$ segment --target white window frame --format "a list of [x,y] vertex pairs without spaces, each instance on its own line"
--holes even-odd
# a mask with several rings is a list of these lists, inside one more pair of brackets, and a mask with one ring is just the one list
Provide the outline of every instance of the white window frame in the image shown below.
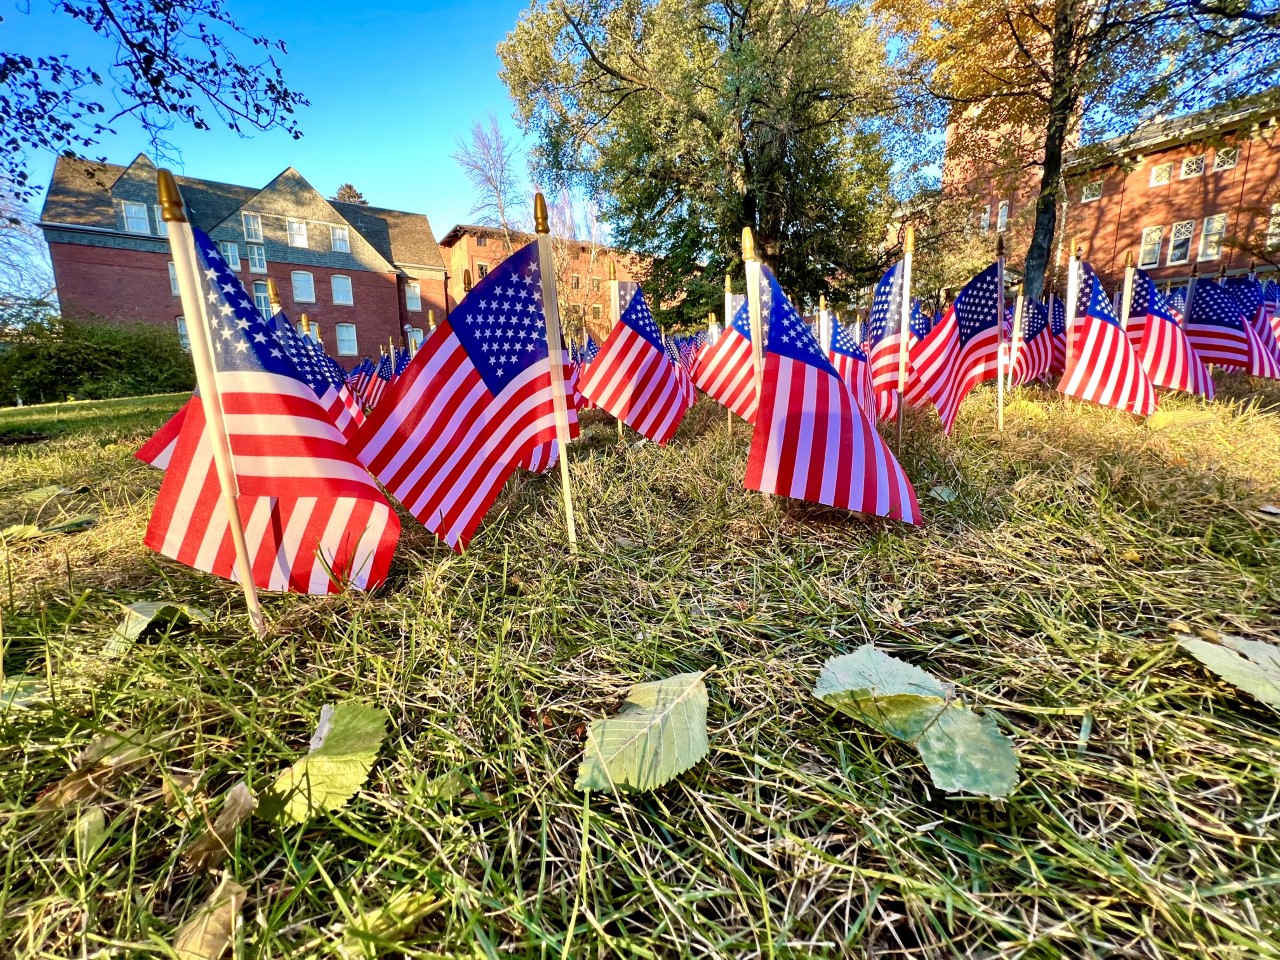
[[255,281],[252,285],[252,296],[256,307],[264,319],[270,319],[272,314],[269,289],[266,281]]
[[260,244],[264,241],[260,214],[256,214],[244,213],[242,216],[242,226],[247,244],[251,242]]
[[1216,173],[1236,168],[1239,157],[1239,147],[1220,147],[1215,150],[1213,170]]
[[477,247],[482,247],[487,246],[487,237],[478,235],[475,241]]
[[[331,292],[332,302],[336,305],[343,305],[354,306],[354,297],[351,276],[334,274],[330,276],[331,284]],[[346,299],[339,299],[338,281],[345,281],[346,291]]]
[[233,241],[222,241],[218,243],[219,251],[230,270],[237,273],[241,268],[238,243]]
[[581,287],[581,276],[577,274],[573,274],[571,277],[571,282],[570,286],[571,290],[579,290]]
[[167,224],[163,217],[162,206],[158,204],[153,206],[155,217],[156,228],[155,235],[168,237],[168,229]]
[[[290,275],[293,301],[297,303],[315,303],[315,296],[314,275],[308,271],[292,271]],[[305,283],[309,288],[307,295],[303,296],[299,289],[299,277],[306,277]]]
[[1205,170],[1205,155],[1202,154],[1185,158],[1180,162],[1179,179],[1189,179],[1202,176]]
[[[335,328],[335,346],[338,356],[358,356],[358,344],[356,327],[355,323],[336,323]],[[349,347],[345,345],[346,337],[343,335],[349,335],[350,341]]]
[[249,273],[265,274],[267,271],[267,265],[265,253],[265,246],[261,244],[246,244],[247,250],[247,257],[249,265]]
[[599,321],[602,317],[602,306],[599,304],[593,304],[591,308],[592,316],[593,320]]
[[406,309],[410,312],[422,312],[421,285],[417,282],[407,282],[405,288]]
[[1081,198],[1081,203],[1094,202],[1100,200],[1103,194],[1104,181],[1100,179],[1085,184],[1082,189]]
[[340,226],[330,225],[330,231],[331,251],[338,252],[351,253],[350,245],[349,230],[346,226]]
[[289,218],[286,222],[288,245],[295,248],[308,249],[309,245],[306,221]]
[[125,232],[143,235],[151,235],[150,216],[147,204],[139,202],[123,201],[123,212]]
[[180,347],[186,352],[190,353],[190,341],[185,318],[183,315],[176,315],[175,321]]
[[1163,225],[1145,227],[1142,231],[1138,262],[1138,266],[1143,269],[1154,268],[1160,266],[1160,259],[1163,242]]
[[[1226,235],[1228,218],[1226,213],[1219,213],[1207,217],[1202,221],[1198,260],[1202,261],[1219,259],[1222,255],[1223,249],[1223,243]],[[1209,252],[1210,243],[1216,243],[1216,250]]]
[[1002,233],[1007,232],[1010,206],[1009,201],[1001,201],[998,206],[997,211],[997,218],[996,229],[997,233]]
[[489,271],[489,264],[486,262],[477,262],[476,266],[477,268],[477,281],[487,276]]
[[[1191,258],[1191,249],[1194,236],[1195,219],[1174,222],[1171,227],[1169,248],[1165,265],[1176,265],[1189,263]],[[1175,247],[1180,239],[1187,239],[1185,256],[1176,260],[1174,256]],[[1179,228],[1184,228],[1185,238],[1178,238]]]
[[180,296],[180,289],[177,276],[175,262],[169,261],[167,265],[170,287],[172,296]]
[[1280,249],[1280,203],[1275,203],[1271,205],[1266,234],[1266,248],[1269,250],[1275,250]]
[[409,344],[410,348],[416,351],[423,344],[425,337],[425,332],[423,328],[419,327],[410,327],[409,334]]
[[1162,164],[1154,165],[1151,170],[1150,181],[1150,186],[1154,187],[1168,185],[1172,180],[1172,171],[1173,165],[1171,161]]
[[980,220],[980,232],[985,235],[990,232],[990,226],[991,206],[987,203],[982,209]]

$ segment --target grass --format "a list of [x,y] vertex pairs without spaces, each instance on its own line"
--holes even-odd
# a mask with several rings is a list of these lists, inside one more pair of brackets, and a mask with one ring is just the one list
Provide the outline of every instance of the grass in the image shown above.
[[[0,437],[43,435],[47,440],[0,445],[0,526],[90,512],[101,522],[78,534],[8,548],[1,599],[6,671],[51,683],[50,703],[0,717],[0,957],[166,957],[174,932],[200,909],[220,878],[184,868],[180,854],[240,778],[259,791],[305,749],[322,705],[353,696],[389,709],[392,732],[366,787],[344,810],[292,829],[255,819],[238,831],[223,869],[248,890],[237,956],[254,958],[395,957],[1280,957],[1280,736],[1273,711],[1214,678],[1167,639],[1174,619],[1262,639],[1280,640],[1280,526],[1256,508],[1280,501],[1280,389],[1229,379],[1215,404],[1169,398],[1163,406],[1207,412],[1209,423],[1155,432],[1122,415],[1026,390],[997,435],[992,391],[972,395],[950,440],[924,415],[910,421],[903,458],[929,520],[922,532],[743,491],[748,429],[705,400],[691,412],[671,448],[617,446],[612,422],[592,421],[571,456],[583,556],[565,555],[555,477],[513,480],[467,554],[456,556],[408,522],[388,586],[374,595],[267,598],[268,638],[253,639],[236,589],[147,553],[140,542],[160,476],[130,456],[183,397],[0,411]],[[914,751],[829,710],[809,694],[823,659],[869,641],[950,681],[1015,740],[1022,783],[1005,803],[938,794]],[[616,709],[632,682],[709,669],[711,752],[705,761],[657,793],[613,799],[571,789],[587,723]],[[71,770],[77,753],[102,730],[136,730],[150,745],[145,761],[106,785],[96,798],[109,830],[90,859],[76,857],[71,815],[36,810],[37,797]],[[175,598],[215,611],[207,629],[140,642],[121,658],[104,653],[120,602]],[[420,893],[401,930],[358,941],[343,938],[350,925]],[[18,495],[52,483],[91,491],[34,505]],[[175,782],[191,785],[187,803],[169,801]]]

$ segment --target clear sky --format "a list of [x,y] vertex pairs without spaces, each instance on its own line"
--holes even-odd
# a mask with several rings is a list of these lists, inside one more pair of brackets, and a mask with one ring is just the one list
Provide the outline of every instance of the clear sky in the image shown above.
[[[427,214],[438,238],[456,222],[468,222],[473,201],[469,186],[449,156],[473,123],[493,111],[513,138],[519,139],[506,89],[499,79],[495,47],[513,26],[528,0],[494,0],[483,5],[452,0],[378,0],[364,3],[288,0],[226,0],[227,9],[247,30],[285,41],[289,52],[281,61],[288,83],[312,102],[300,113],[301,141],[277,131],[243,139],[224,128],[202,133],[182,126],[165,135],[182,152],[179,172],[198,177],[260,187],[290,164],[328,197],[344,182],[351,182],[375,205]],[[102,68],[109,62],[110,47],[80,23],[50,11],[48,0],[0,0],[0,42],[6,50],[31,56],[64,54]],[[105,137],[98,151],[112,162],[127,163],[149,146],[138,125],[122,120],[117,135]],[[38,156],[29,170],[35,183],[48,184],[54,157]]]

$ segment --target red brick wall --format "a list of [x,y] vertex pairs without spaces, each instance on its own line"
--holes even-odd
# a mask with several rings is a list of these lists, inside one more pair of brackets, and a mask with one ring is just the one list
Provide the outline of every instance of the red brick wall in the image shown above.
[[173,326],[175,317],[183,313],[179,297],[172,295],[167,269],[168,257],[162,254],[62,243],[51,243],[50,250],[58,296],[66,316],[95,316],[114,322],[148,322]]

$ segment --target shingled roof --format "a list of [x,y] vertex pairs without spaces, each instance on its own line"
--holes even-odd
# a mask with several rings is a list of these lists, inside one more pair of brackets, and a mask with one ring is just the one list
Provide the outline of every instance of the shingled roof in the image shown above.
[[330,201],[335,210],[364,236],[376,250],[392,263],[419,266],[444,267],[444,262],[426,215],[416,214],[359,204]]

